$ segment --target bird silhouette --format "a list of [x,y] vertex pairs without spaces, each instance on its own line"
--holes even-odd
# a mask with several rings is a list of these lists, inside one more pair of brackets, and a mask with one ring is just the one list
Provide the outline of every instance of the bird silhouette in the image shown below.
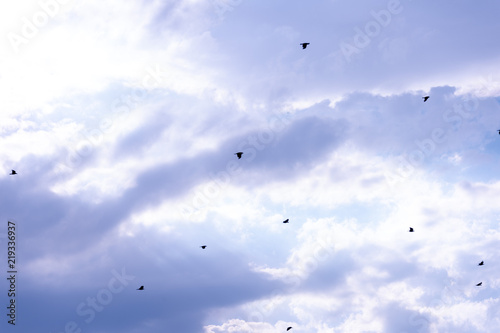
[[10,174],[11,175],[15,175],[18,173],[14,170],[12,170]]
[[429,96],[426,96],[422,97],[425,103],[430,97],[431,96]]
[[289,223],[289,219],[287,219],[282,222],[284,223]]
[[414,230],[411,226],[409,229],[409,232],[414,232]]
[[243,152],[238,152],[234,154],[237,155],[238,159],[242,159],[241,158],[243,154]]
[[481,282],[477,284],[475,285],[477,286],[481,286],[482,284],[482,282]]
[[292,327],[288,327],[287,330],[288,332],[291,328],[292,330]]
[[202,249],[204,249],[208,246],[205,245],[200,246]]
[[308,48],[306,47],[311,43],[300,43],[301,46],[302,44],[302,48],[304,49]]
[[144,286],[140,286],[137,290],[144,290]]
[[484,261],[482,261],[477,265],[481,266],[484,265]]
[[498,130],[499,136],[500,134],[500,130]]

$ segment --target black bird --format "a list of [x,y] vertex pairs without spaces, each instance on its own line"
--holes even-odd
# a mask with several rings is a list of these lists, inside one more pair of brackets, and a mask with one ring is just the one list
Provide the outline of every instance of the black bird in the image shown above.
[[411,226],[409,229],[409,232],[414,232],[414,230]]
[[499,134],[500,136],[500,130],[498,130]]
[[205,245],[200,246],[202,249],[204,249],[208,246]]
[[12,170],[10,174],[11,175],[15,175],[18,173],[14,170]]
[[282,222],[284,223],[289,223],[289,219],[287,219]]
[[242,159],[241,158],[243,154],[243,152],[238,152],[234,154],[237,155],[238,159]]
[[144,290],[144,286],[140,286],[137,290]]
[[291,328],[292,330],[292,327],[288,327],[287,330],[288,332]]
[[306,47],[311,43],[300,43],[301,46],[302,44],[302,48],[304,49],[308,48]]
[[484,261],[482,261],[477,265],[481,266],[484,265]]
[[422,97],[425,103],[430,97],[431,96],[429,96],[426,96]]
[[482,282],[481,282],[477,284],[475,285],[477,286],[481,286],[482,284]]

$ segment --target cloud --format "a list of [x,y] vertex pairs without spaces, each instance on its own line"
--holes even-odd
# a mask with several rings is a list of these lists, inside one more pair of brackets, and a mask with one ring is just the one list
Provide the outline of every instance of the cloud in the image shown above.
[[[18,225],[19,293],[19,327],[24,331],[62,331],[74,324],[87,332],[221,332],[284,331],[289,325],[302,332],[498,331],[498,208],[498,76],[498,45],[495,41],[497,4],[458,2],[453,5],[404,1],[323,2],[312,7],[303,3],[222,0],[208,1],[101,3],[31,2],[6,6],[1,13],[3,38],[1,77],[0,155],[4,172],[0,179],[0,215]],[[118,292],[112,279],[123,269],[134,278]],[[13,48],[12,32],[27,40]],[[348,57],[342,48],[348,44],[357,50]],[[6,243],[7,231],[0,229],[0,242]],[[46,4],[56,5],[53,15],[47,13]],[[100,311],[87,305],[95,297]],[[300,42],[311,42],[305,51]],[[233,153],[245,152],[240,160]]]

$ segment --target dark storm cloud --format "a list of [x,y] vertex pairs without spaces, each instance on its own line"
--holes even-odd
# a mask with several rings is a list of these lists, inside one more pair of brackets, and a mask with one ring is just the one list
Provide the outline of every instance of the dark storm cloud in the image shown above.
[[313,165],[324,158],[344,141],[346,129],[348,125],[346,121],[313,116],[296,119],[289,127],[279,134],[268,131],[257,131],[249,134],[241,140],[237,148],[245,153],[244,157],[249,169],[267,174],[271,173],[278,178],[287,177],[306,171]]
[[[193,229],[180,239],[174,235],[160,236],[154,232],[145,230],[138,238],[130,238],[110,244],[107,255],[115,261],[103,264],[95,257],[96,267],[86,269],[70,281],[61,280],[54,286],[54,281],[46,280],[44,292],[40,292],[36,282],[26,279],[25,293],[34,297],[35,301],[24,305],[24,311],[31,312],[43,305],[45,310],[39,312],[39,316],[33,316],[30,325],[49,331],[61,330],[69,322],[75,322],[83,331],[96,332],[103,330],[107,332],[140,331],[147,327],[150,332],[163,332],[167,330],[187,332],[199,332],[207,311],[230,306],[234,306],[258,299],[279,288],[281,284],[275,281],[270,281],[250,270],[244,258],[225,249],[221,241],[225,236],[219,235],[220,246],[213,244],[205,251],[201,251],[198,247],[186,240],[192,237],[197,230]],[[116,278],[117,274],[129,277],[123,285],[119,279],[110,285],[110,280]],[[52,288],[57,288],[57,299],[52,297]],[[145,285],[145,290],[140,292],[135,289],[139,285]],[[147,243],[153,244],[153,247],[143,246]],[[92,298],[96,302],[97,306],[92,306]],[[29,279],[38,279],[36,274]],[[153,321],[156,326],[148,327]],[[126,312],[134,315],[123,316]]]

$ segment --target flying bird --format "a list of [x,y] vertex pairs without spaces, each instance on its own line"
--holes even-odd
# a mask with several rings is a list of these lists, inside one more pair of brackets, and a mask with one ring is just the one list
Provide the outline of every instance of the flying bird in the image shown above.
[[204,249],[208,246],[205,245],[200,246],[202,249]]
[[500,136],[500,130],[498,130],[499,134]]
[[287,219],[282,222],[284,223],[289,223],[289,219]]
[[12,170],[10,174],[11,175],[15,175],[18,173],[14,170]]
[[482,261],[477,265],[481,266],[484,265],[484,261]]
[[144,286],[140,286],[137,290],[144,290]]
[[409,229],[409,232],[414,232],[414,230],[411,226]]
[[287,330],[288,332],[291,328],[292,330],[292,327],[288,327]]
[[306,47],[311,43],[300,43],[301,46],[302,44],[302,48],[304,49],[308,48]]
[[234,154],[237,155],[238,159],[242,159],[241,158],[243,154],[243,152],[238,152]]
[[431,96],[429,96],[426,96],[422,97],[425,103],[430,97]]
[[481,282],[477,284],[475,285],[477,286],[481,286],[482,284],[482,282]]

